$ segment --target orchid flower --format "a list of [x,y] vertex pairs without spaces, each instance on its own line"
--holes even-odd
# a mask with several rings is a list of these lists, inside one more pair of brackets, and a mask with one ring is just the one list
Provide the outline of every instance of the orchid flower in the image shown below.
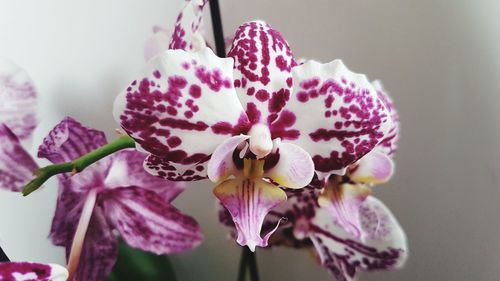
[[288,200],[284,189],[298,189],[308,185],[316,172],[322,175],[333,173],[342,175],[350,165],[372,150],[387,134],[391,126],[391,119],[387,108],[365,76],[350,72],[339,59],[325,65],[311,60],[298,66],[288,45],[279,32],[263,22],[258,21],[244,24],[239,27],[228,58],[219,58],[207,47],[191,50],[166,50],[150,60],[139,76],[116,99],[114,109],[115,118],[141,149],[149,153],[143,167],[152,174],[173,181],[190,181],[208,178],[217,185],[213,193],[229,211],[238,231],[237,243],[254,250],[256,246],[265,247],[274,228],[261,238],[261,225],[269,211]]
[[[183,186],[177,183],[168,182],[150,175],[143,170],[142,163],[145,157],[143,153],[132,150],[124,150],[101,160],[90,166],[82,172],[71,176],[65,175],[59,177],[60,189],[56,212],[53,220],[50,237],[54,244],[66,247],[68,258],[68,268],[71,280],[83,280],[87,281],[102,280],[110,273],[117,257],[117,239],[112,231],[116,230],[124,241],[132,247],[158,254],[166,254],[180,252],[195,247],[200,244],[202,236],[195,220],[176,209],[169,203],[183,190]],[[85,127],[68,116],[50,132],[39,149],[38,156],[45,158],[54,163],[60,163],[70,161],[92,151],[106,143],[105,133]]]
[[0,262],[0,280],[5,281],[66,281],[68,276],[68,271],[63,267],[59,265],[55,264],[48,264],[29,262]]
[[[393,124],[386,137],[372,151],[350,166],[344,176],[331,175],[322,180],[316,179],[305,189],[289,192],[289,201],[271,212],[266,219],[264,228],[270,228],[285,217],[288,221],[280,226],[270,242],[271,245],[281,245],[299,248],[311,248],[315,250],[325,268],[339,281],[354,280],[359,270],[383,270],[400,268],[404,263],[408,254],[406,238],[404,232],[394,216],[381,201],[370,195],[372,185],[386,182],[392,175],[394,166],[392,160],[396,148],[399,131],[399,118],[390,98],[383,89],[379,81],[372,83],[379,96],[388,108]],[[227,210],[221,209],[219,213],[220,222],[235,229]]]
[[[24,146],[28,141],[37,124],[36,109],[36,92],[32,82],[26,72],[9,60],[0,57],[0,142],[2,145],[0,147],[0,188],[6,188],[12,191],[19,191],[25,183],[29,181],[32,176],[32,172],[37,168],[36,164],[25,150]],[[12,163],[19,163],[22,165],[12,165]]]

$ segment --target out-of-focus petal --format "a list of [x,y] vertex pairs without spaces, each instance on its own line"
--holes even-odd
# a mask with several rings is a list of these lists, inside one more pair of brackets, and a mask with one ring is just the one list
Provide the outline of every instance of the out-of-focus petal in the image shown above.
[[73,191],[71,185],[71,181],[63,178],[60,182],[59,192],[57,202],[55,213],[52,222],[49,238],[55,246],[60,246],[70,247],[83,207],[83,200],[85,197],[80,193]]
[[311,153],[317,172],[343,174],[347,166],[353,163],[373,149],[381,141],[388,135],[392,122],[388,110],[377,94],[365,75],[354,73],[348,70],[339,59],[326,64],[310,61],[293,68],[293,94],[285,108],[296,116],[294,128],[300,130],[300,136],[293,142]]
[[130,246],[158,254],[166,254],[179,252],[196,247],[202,242],[202,236],[198,224],[193,218],[183,214],[178,210],[163,200],[159,195],[152,191],[136,187],[127,187],[107,191],[102,194],[104,209],[109,219],[125,241]]
[[289,99],[292,85],[292,77],[291,70],[296,64],[288,44],[278,31],[274,29],[264,22],[260,21],[256,21],[246,23],[240,26],[236,32],[232,46],[228,56],[234,58],[235,62],[235,87],[242,102],[247,111],[253,112],[251,120],[254,123],[272,123]]
[[385,90],[382,84],[379,80],[377,80],[371,83],[376,90],[379,97],[384,103],[388,110],[392,119],[392,125],[386,137],[381,141],[376,149],[384,153],[389,156],[393,156],[397,149],[397,143],[399,139],[399,115],[394,105],[393,101],[389,95]]
[[17,192],[21,190],[23,186],[29,182],[33,177],[33,173],[38,167],[38,166],[28,152],[24,149],[16,135],[4,124],[0,123],[0,188],[2,188]]
[[394,162],[390,157],[383,153],[377,150],[374,150],[362,157],[354,167],[348,178],[357,183],[376,184],[384,183],[388,181],[392,176],[394,171]]
[[249,136],[243,135],[239,135],[230,138],[226,140],[216,148],[209,161],[207,169],[207,174],[209,179],[214,183],[218,183],[226,179],[230,176],[235,174],[236,168],[234,163],[233,156],[237,147],[243,142],[250,138]]
[[167,170],[160,166],[166,162],[181,164],[188,167],[207,160],[216,147],[228,137],[239,133],[248,120],[235,92],[232,83],[232,59],[226,58],[218,58],[208,47],[198,52],[190,53],[179,50],[170,50],[166,51],[149,62],[139,79],[135,81],[116,98],[114,109],[114,116],[128,134],[136,140],[143,149],[156,156],[154,160],[148,159],[147,168],[154,174],[169,179]]
[[71,161],[100,147],[107,143],[106,138],[103,132],[89,128],[83,125],[70,117],[66,117],[50,131],[47,137],[43,141],[39,148],[38,157],[46,159],[54,163],[58,163]]
[[278,160],[275,166],[266,171],[265,175],[281,186],[289,188],[302,188],[308,185],[314,177],[314,164],[309,154],[303,149],[293,144],[284,142],[279,144],[277,154]]
[[336,223],[354,237],[360,238],[361,234],[360,217],[359,217],[361,205],[370,194],[372,190],[362,185],[354,185],[345,183],[340,185],[332,186],[333,185],[326,186],[324,190],[318,198],[318,202],[319,206],[328,210],[332,218],[336,218]]
[[168,45],[169,49],[193,50],[193,37],[197,34],[200,27],[201,22],[203,13],[203,9],[208,0],[201,1],[197,1],[193,0],[186,3],[186,5],[178,16],[176,22],[169,46]]
[[152,58],[163,51],[167,50],[169,45],[171,41],[171,34],[168,30],[157,27],[155,27],[153,33],[147,40],[144,47],[144,55],[146,62]]
[[151,190],[159,194],[168,202],[170,202],[176,198],[184,189],[184,183],[167,181],[163,179],[154,176],[144,170],[143,165],[146,155],[136,150],[131,149],[127,150],[121,151],[113,155],[111,165],[104,183],[107,188],[115,188],[120,187],[135,186]]
[[[93,212],[89,227],[86,234],[83,246],[82,253],[74,281],[102,281],[110,274],[118,256],[117,240],[107,222],[102,209],[97,205]],[[72,244],[66,245],[67,253]]]
[[37,95],[35,89],[31,80],[25,71],[9,60],[4,58],[0,58],[0,123],[5,123],[19,139],[24,140],[30,137],[38,122],[36,111],[37,99]]
[[269,211],[286,201],[287,197],[284,191],[273,185],[260,179],[229,179],[217,186],[214,190],[215,195],[226,209],[230,212],[238,232],[237,241],[241,246],[248,246],[253,252],[256,246],[263,247],[267,246],[270,235],[275,231],[277,226],[268,233],[262,239],[261,234],[261,229],[265,218]]
[[310,237],[314,244],[321,258],[322,263],[330,272],[335,277],[339,280],[354,280],[358,270],[370,271],[375,270],[388,270],[400,267],[404,264],[407,256],[407,250],[406,237],[401,227],[390,211],[377,199],[370,195],[362,205],[360,211],[360,218],[362,233],[360,239],[355,239],[341,227],[335,224],[327,210],[321,209],[317,211],[316,216],[310,229]]
[[68,271],[63,267],[59,265],[55,264],[46,264],[30,262],[2,262],[0,265],[0,280],[11,281],[66,281],[68,275]]

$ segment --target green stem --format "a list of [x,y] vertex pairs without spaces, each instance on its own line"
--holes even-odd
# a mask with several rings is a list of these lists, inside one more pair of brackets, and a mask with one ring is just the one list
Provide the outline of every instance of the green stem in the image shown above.
[[43,185],[50,178],[58,174],[71,172],[72,173],[78,173],[82,171],[87,167],[103,158],[120,150],[136,147],[133,139],[126,135],[116,139],[116,140],[101,147],[72,161],[58,164],[49,165],[39,169],[34,173],[36,177],[24,187],[22,192],[25,197]]

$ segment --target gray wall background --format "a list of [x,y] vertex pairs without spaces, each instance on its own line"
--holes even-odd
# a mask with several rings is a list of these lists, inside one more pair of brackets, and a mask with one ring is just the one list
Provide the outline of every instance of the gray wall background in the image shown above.
[[[253,19],[264,19],[283,33],[297,56],[327,61],[340,57],[354,71],[366,73],[371,79],[380,78],[394,98],[402,120],[402,136],[397,160],[397,173],[390,183],[376,188],[375,192],[394,212],[407,232],[411,253],[409,262],[403,270],[387,273],[365,274],[361,280],[473,280],[500,281],[500,190],[498,186],[500,165],[500,113],[500,40],[499,1],[436,0],[406,1],[387,0],[367,1],[322,0],[306,1],[274,0],[221,0],[225,32],[228,37],[240,23]],[[144,63],[142,53],[143,44],[154,24],[171,26],[182,4],[181,0],[110,0],[106,1],[20,0],[16,1],[0,0],[0,55],[12,58],[29,71],[40,93],[42,125],[37,130],[34,143],[39,143],[48,130],[63,116],[70,115],[92,126],[110,133],[116,127],[111,115],[112,100]],[[235,280],[240,249],[227,239],[225,229],[217,223],[210,182],[192,184],[175,204],[197,218],[205,231],[206,242],[194,251],[172,257],[181,280]],[[12,193],[0,192],[0,242],[12,258],[20,260],[37,260],[63,263],[63,251],[52,246],[46,239],[55,202],[56,189],[53,180],[45,189],[27,198]],[[283,249],[258,252],[262,280],[329,280],[328,274],[312,260],[307,252]],[[206,30],[211,27],[207,17]]]

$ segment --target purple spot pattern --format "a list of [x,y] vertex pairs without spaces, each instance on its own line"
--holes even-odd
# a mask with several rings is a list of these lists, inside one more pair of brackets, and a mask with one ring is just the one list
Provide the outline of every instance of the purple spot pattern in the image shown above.
[[290,96],[292,81],[291,69],[296,65],[292,52],[288,44],[278,31],[267,24],[263,22],[256,21],[243,24],[238,28],[231,49],[227,56],[234,58],[235,79],[234,84],[239,97],[244,107],[254,106],[259,113],[259,117],[253,122],[266,123],[271,123],[278,118],[278,115],[284,107]]
[[26,72],[10,61],[6,59],[0,58],[0,123],[6,124],[9,128],[19,139],[24,140],[30,137],[38,122],[36,113],[37,95],[32,82]]
[[389,95],[385,90],[382,85],[380,81],[375,81],[372,83],[377,93],[378,97],[382,100],[389,112],[390,116],[392,120],[392,125],[389,131],[384,138],[377,147],[377,150],[381,151],[389,156],[394,156],[397,149],[397,143],[399,139],[399,115],[394,105],[393,101]]
[[[141,167],[146,155],[134,150],[124,150],[105,158],[90,166],[82,172],[70,177],[59,177],[60,188],[57,205],[51,228],[50,238],[55,245],[64,246],[68,254],[87,194],[92,189],[98,190],[96,203],[85,239],[81,260],[75,280],[103,280],[111,271],[117,257],[116,238],[111,230],[116,229],[125,241],[134,247],[160,254],[164,254],[189,249],[198,245],[201,241],[201,235],[197,223],[191,218],[181,213],[169,204],[183,190],[183,186],[150,175]],[[55,163],[78,157],[105,143],[104,133],[86,127],[71,118],[66,118],[50,132],[39,149],[39,155]],[[177,237],[181,233],[189,233],[190,236]]]
[[28,281],[51,281],[55,273],[51,265],[45,264],[35,263],[29,262],[5,262],[0,264],[0,280],[7,281],[16,281],[21,276],[36,276],[36,278],[30,279],[21,279]]
[[32,179],[33,173],[39,167],[27,151],[24,149],[16,135],[4,124],[0,123],[0,188],[4,188],[13,191],[17,192],[21,191],[22,187]]
[[213,60],[205,49],[203,54],[167,52],[149,64],[143,76],[133,82],[117,101],[126,103],[115,107],[115,117],[125,130],[150,154],[144,166],[153,175],[176,181],[188,181],[206,178],[205,166],[215,148],[228,137],[247,133],[254,124],[260,123],[268,126],[272,139],[279,138],[304,148],[312,157],[317,171],[323,174],[333,173],[342,174],[347,167],[375,148],[380,143],[385,140],[392,124],[389,110],[364,75],[352,73],[339,61],[323,64],[312,62],[297,65],[288,44],[278,32],[263,22],[248,22],[239,28],[228,56],[234,59],[234,80],[232,71],[220,67],[230,65],[222,59]]
[[344,66],[342,62],[337,60],[327,64],[321,64],[311,61],[295,68],[293,72],[294,76],[294,88],[292,97],[284,108],[296,114],[301,113],[301,118],[297,118],[295,126],[300,129],[300,135],[294,143],[302,147],[311,154],[317,171],[325,173],[335,172],[341,174],[346,167],[356,161],[369,152],[386,137],[392,123],[386,107],[364,75],[352,73]]
[[179,14],[176,21],[172,35],[171,41],[168,48],[171,49],[193,50],[192,40],[192,36],[199,30],[201,23],[203,13],[203,9],[208,0],[202,0],[201,4],[197,4],[196,1],[191,1],[187,2],[185,7]]
[[[149,157],[145,164],[146,169],[154,175],[173,180],[193,180],[206,178],[205,163],[217,145],[230,136],[240,133],[248,120],[235,93],[232,83],[232,69],[229,59],[219,59],[210,50],[206,49],[198,53],[190,53],[170,50],[155,59],[139,80],[133,82],[121,95],[126,105],[114,114],[124,130],[138,142],[142,148],[154,155]],[[163,61],[170,61],[165,65]]]

